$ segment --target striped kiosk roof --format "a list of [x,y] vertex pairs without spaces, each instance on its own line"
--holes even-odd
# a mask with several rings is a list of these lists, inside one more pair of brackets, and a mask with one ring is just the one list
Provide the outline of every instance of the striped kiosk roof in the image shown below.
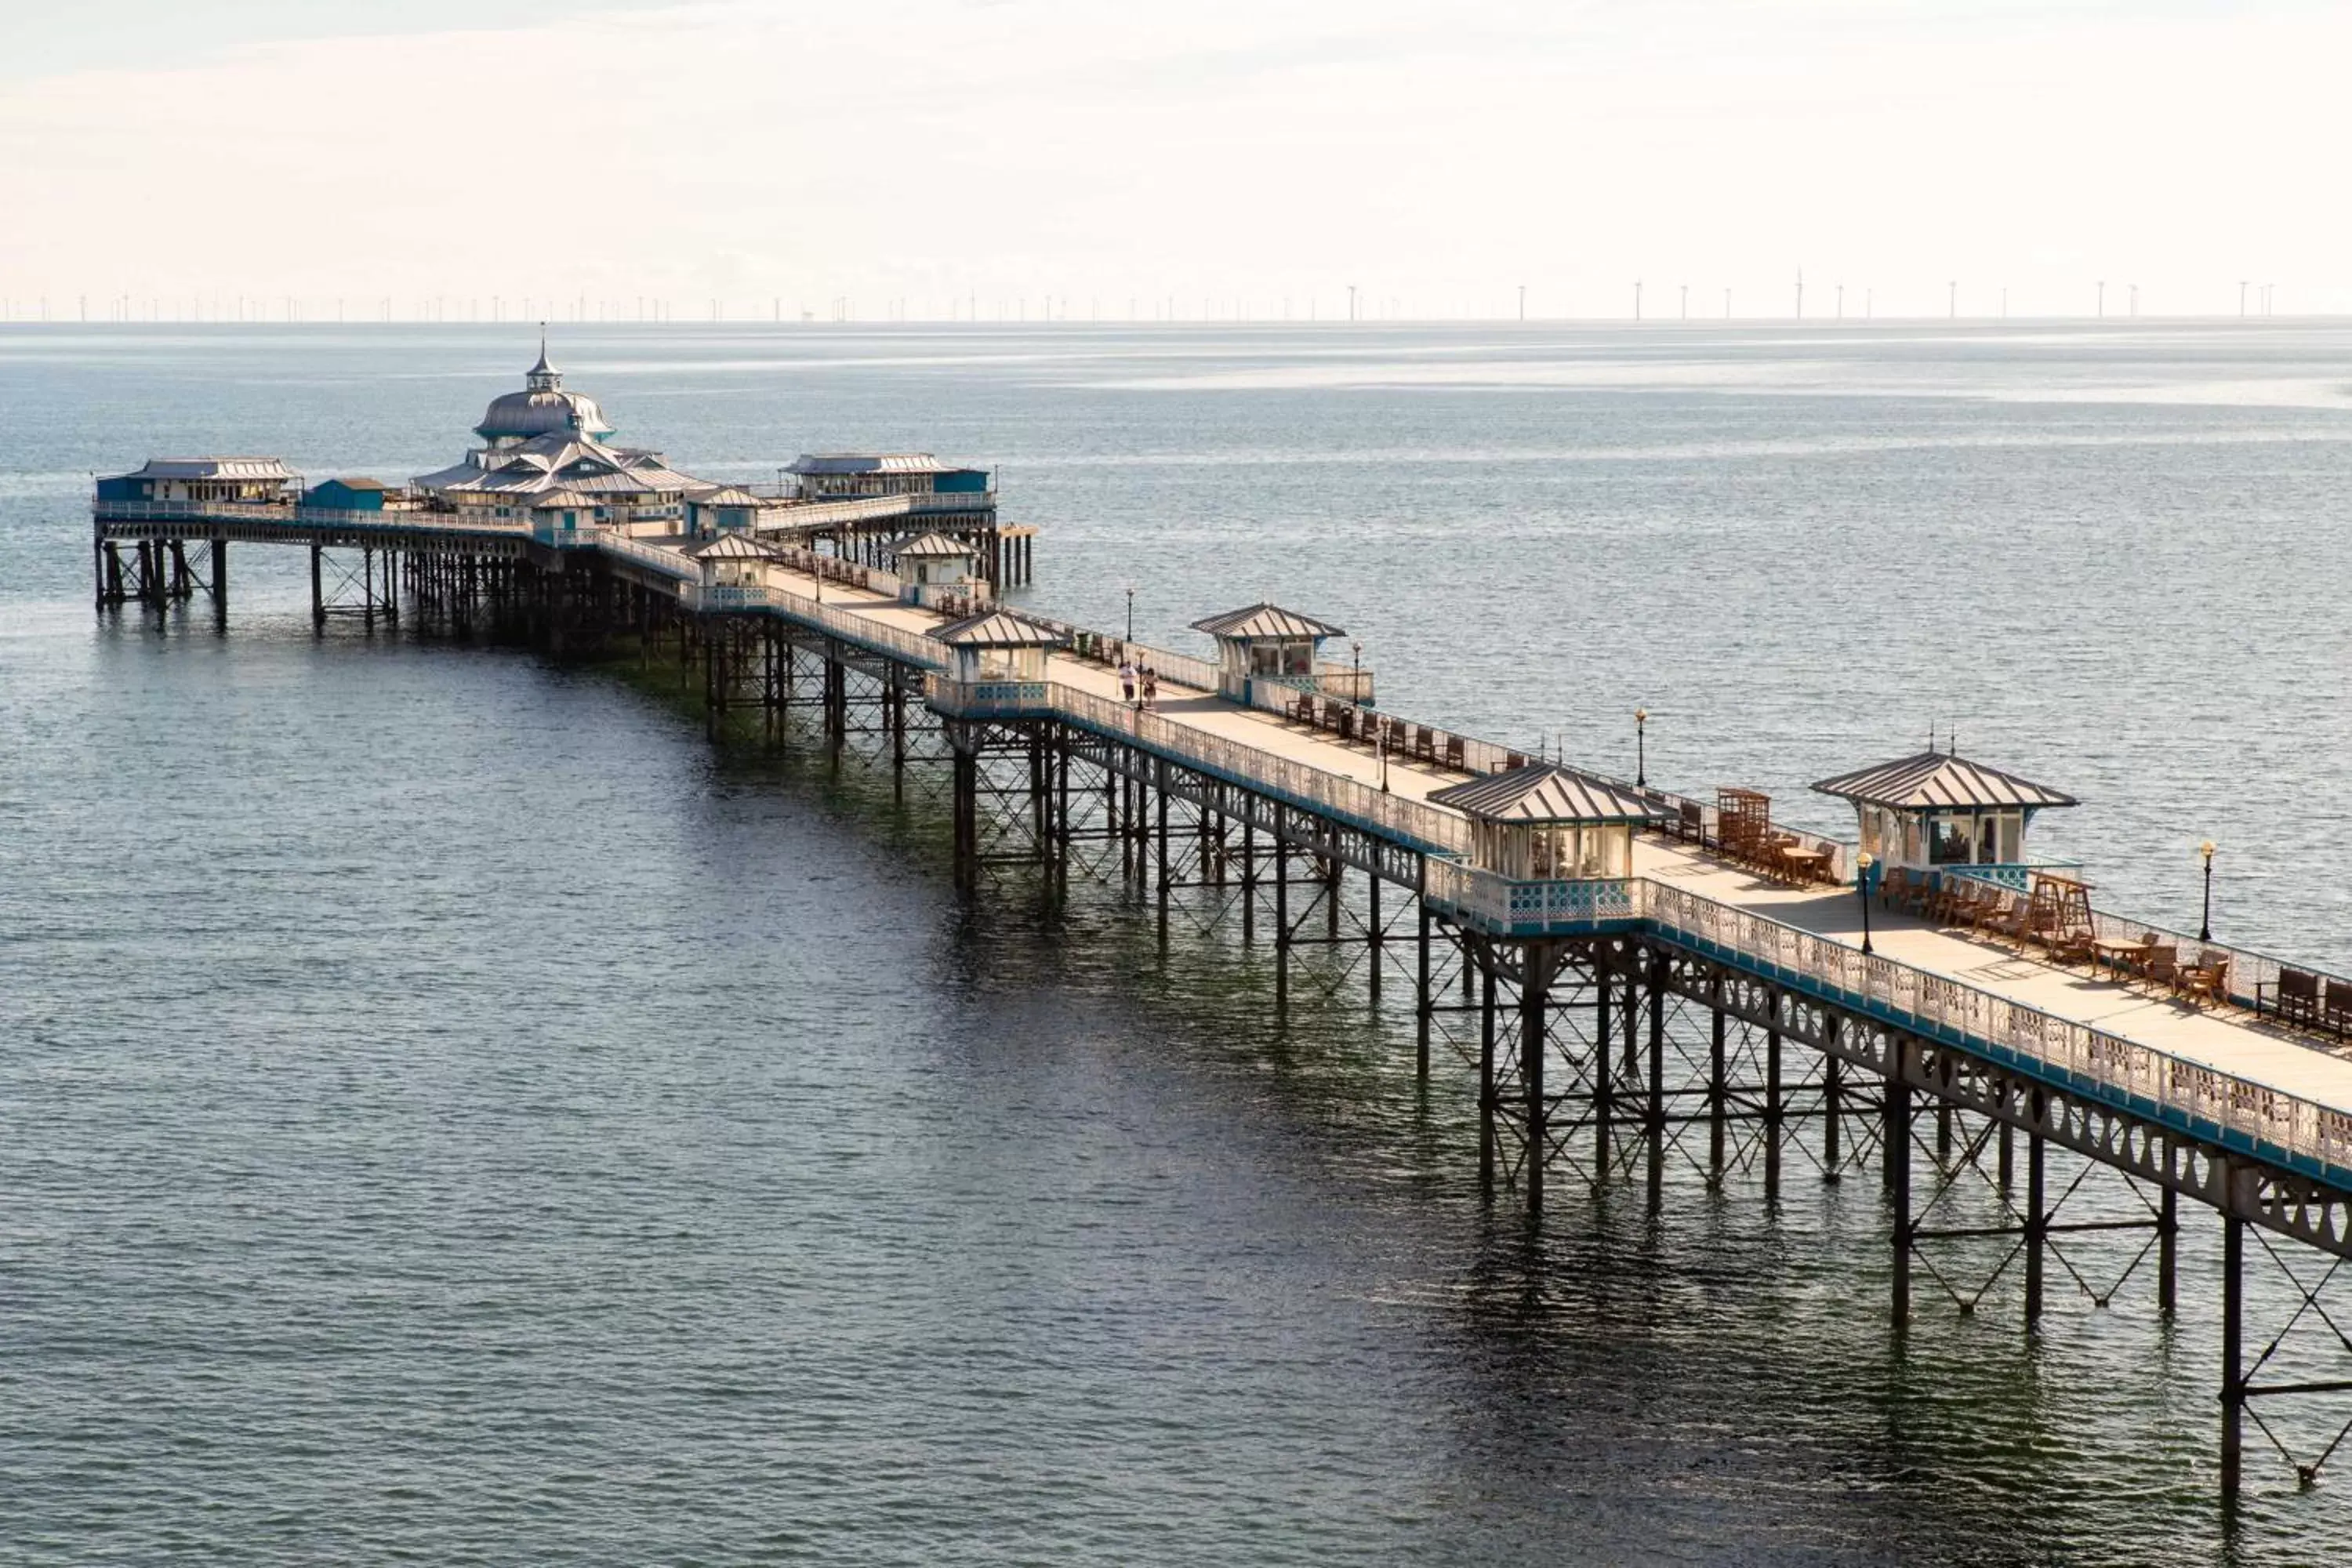
[[899,559],[941,558],[970,558],[979,553],[975,546],[960,542],[941,533],[934,531],[898,541],[886,547],[889,553]]
[[1431,793],[1428,801],[1483,821],[1538,824],[1586,824],[1643,823],[1664,818],[1665,810],[1632,791],[1590,774],[1553,763],[1537,763],[1491,774]]
[[698,560],[772,560],[779,559],[778,552],[772,548],[740,532],[730,531],[686,548],[682,553]]
[[1948,753],[1931,751],[1815,783],[1814,791],[1853,801],[1901,810],[2033,808],[2076,805],[2075,797]]
[[1068,640],[1066,635],[1008,611],[996,609],[933,628],[928,635],[949,645],[962,647],[1027,647],[1065,646]]
[[1236,640],[1318,638],[1345,636],[1343,628],[1262,602],[1244,608],[1212,616],[1192,623],[1193,628],[1217,637]]

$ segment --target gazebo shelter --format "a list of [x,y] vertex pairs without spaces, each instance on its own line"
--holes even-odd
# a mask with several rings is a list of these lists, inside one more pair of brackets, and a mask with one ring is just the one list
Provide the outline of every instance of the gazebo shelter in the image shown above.
[[747,534],[730,531],[686,548],[684,553],[698,562],[703,586],[765,586],[765,565],[779,558],[773,550]]
[[705,538],[724,531],[751,529],[757,525],[762,509],[771,504],[740,486],[714,486],[687,492],[686,502],[689,534]]
[[998,608],[934,628],[929,635],[949,646],[953,652],[949,675],[957,683],[970,685],[989,682],[1045,682],[1049,650],[1066,645],[1068,639],[1061,633],[1008,611]]
[[1460,811],[1471,822],[1471,864],[1517,881],[1612,879],[1631,876],[1633,836],[1642,827],[1664,821],[1665,813],[1636,794],[1578,771],[1546,763],[1533,763],[1431,793],[1429,803]]
[[1192,623],[1193,628],[1212,636],[1219,645],[1223,694],[1246,703],[1250,681],[1263,679],[1299,689],[1311,689],[1315,684],[1317,647],[1323,639],[1345,636],[1343,628],[1264,602]]
[[1859,816],[1861,849],[1886,867],[1925,870],[1966,865],[2022,867],[2025,863],[2025,833],[2034,815],[2044,808],[2075,805],[2074,797],[2009,773],[1933,749],[1909,757],[1818,782],[1812,789],[1853,802]]
[[969,543],[936,531],[901,540],[885,548],[901,584],[901,596],[905,601],[929,606],[945,595],[986,598],[988,586],[978,572],[979,549]]

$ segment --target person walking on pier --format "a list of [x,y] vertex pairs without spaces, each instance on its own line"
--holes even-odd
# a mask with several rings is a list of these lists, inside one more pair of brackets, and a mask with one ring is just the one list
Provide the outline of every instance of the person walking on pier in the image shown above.
[[1118,671],[1124,701],[1131,707],[1135,705],[1136,694],[1136,669],[1132,663],[1122,659]]
[[1156,673],[1148,664],[1141,667],[1139,672],[1141,687],[1141,708],[1148,711],[1153,708],[1157,696],[1157,681]]

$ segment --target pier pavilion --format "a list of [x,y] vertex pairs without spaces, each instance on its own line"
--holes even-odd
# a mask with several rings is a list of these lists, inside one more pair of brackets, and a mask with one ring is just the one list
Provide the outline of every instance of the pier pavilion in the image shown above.
[[688,531],[688,498],[690,493],[711,494],[724,488],[677,472],[657,450],[609,445],[614,430],[595,399],[565,389],[542,344],[541,358],[527,374],[525,388],[495,396],[474,432],[483,441],[455,466],[415,478],[412,485],[435,505],[474,521],[495,523],[528,517],[556,492],[573,499],[570,509],[589,508],[594,522],[635,537],[676,535]]
[[1860,850],[1884,868],[1927,872],[1966,868],[1970,875],[2004,880],[2021,887],[2031,866],[2025,852],[2026,833],[2038,812],[2077,805],[2072,795],[1945,752],[1929,751],[1818,782],[1812,790],[1849,801],[1857,812]]
[[[362,559],[367,612],[423,628],[501,627],[562,656],[599,649],[675,660],[681,684],[698,679],[709,732],[793,742],[789,719],[813,711],[834,763],[863,753],[900,789],[910,773],[942,775],[954,810],[953,885],[975,902],[1003,884],[1066,896],[1075,877],[1102,882],[1170,942],[1175,911],[1268,949],[1269,1008],[1287,1016],[1307,955],[1358,950],[1367,1004],[1410,1016],[1417,1079],[1451,1056],[1476,1099],[1479,1181],[1539,1212],[1558,1182],[1643,1185],[1660,1208],[1671,1163],[1695,1163],[1712,1188],[1750,1168],[1777,1202],[1792,1159],[1830,1180],[1870,1176],[1885,1197],[1895,1325],[1944,1297],[1971,1314],[2000,1279],[2020,1279],[2021,1323],[2038,1332],[2052,1279],[2079,1279],[2068,1253],[2112,1231],[2152,1261],[2158,1310],[2178,1310],[2184,1209],[2210,1211],[2220,1233],[2220,1487],[2233,1498],[2244,1481],[2250,1415],[2308,1483],[2337,1450],[2326,1437],[2290,1449],[2288,1410],[2352,1395],[2352,1366],[2284,1376],[2278,1358],[2352,1248],[2352,977],[2081,902],[2090,960],[2029,921],[2004,927],[1948,905],[1885,908],[1855,882],[1863,845],[1780,829],[1772,841],[1805,876],[1769,876],[1727,846],[1759,820],[1752,789],[1707,799],[1533,759],[1540,753],[1373,709],[1328,689],[1313,649],[1339,628],[1269,605],[1208,620],[1220,657],[1153,648],[1028,613],[913,603],[895,573],[769,534],[648,539],[573,511],[570,525],[444,508],[404,516],[224,500],[154,501],[115,492],[92,502],[99,605],[170,608],[176,595],[124,593],[121,551],[169,581],[188,541],[291,543]],[[1884,851],[1920,855],[1944,878],[1981,882],[2023,858],[2026,815],[2072,799],[1944,753],[1832,777]],[[2313,1258],[2280,1322],[2250,1322],[2248,1277],[2282,1253]],[[1937,1216],[1953,1184],[1980,1177],[2000,1194],[1996,1218],[1958,1226]],[[2099,963],[2099,950],[2172,951],[2204,984],[2168,984],[2153,963]],[[1158,672],[1160,701],[1148,711],[1121,697],[1117,667],[1130,658]],[[1935,858],[1937,815],[1966,817],[1968,858]],[[2075,1217],[2102,1182],[2138,1207]],[[903,494],[810,505],[901,504]]]

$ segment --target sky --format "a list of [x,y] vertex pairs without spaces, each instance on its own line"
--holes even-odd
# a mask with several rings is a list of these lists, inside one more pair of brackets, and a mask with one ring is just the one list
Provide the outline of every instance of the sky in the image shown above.
[[419,316],[892,317],[1347,315],[1434,317],[1529,315],[1603,319],[1644,316],[1769,317],[1804,313],[1894,316],[2090,315],[2103,279],[2110,312],[2232,315],[2244,280],[2281,315],[2352,310],[2352,205],[2341,200],[2340,68],[2352,55],[2352,5],[2290,0],[1667,0],[1428,5],[1392,0],[1188,0],[1181,5],[1041,0],[727,0],[690,5],[493,0],[0,0],[0,315],[184,315]]

